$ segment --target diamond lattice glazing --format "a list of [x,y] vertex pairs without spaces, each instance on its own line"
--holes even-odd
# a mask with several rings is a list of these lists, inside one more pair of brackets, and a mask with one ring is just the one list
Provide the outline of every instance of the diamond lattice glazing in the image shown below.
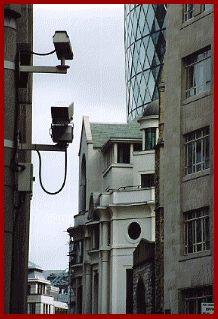
[[166,40],[166,31],[165,22],[166,9],[164,4],[125,4],[124,11],[125,16],[124,21],[125,35],[124,33],[125,49],[126,91],[127,107],[127,120],[130,121],[140,114],[141,114],[146,104],[154,100],[158,99],[158,89],[157,87],[160,81],[160,73],[164,57]]

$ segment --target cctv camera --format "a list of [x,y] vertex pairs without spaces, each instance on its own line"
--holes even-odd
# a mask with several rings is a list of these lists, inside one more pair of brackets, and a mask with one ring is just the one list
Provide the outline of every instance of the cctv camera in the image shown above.
[[56,143],[64,145],[70,143],[72,143],[73,139],[73,125],[69,125],[73,119],[74,109],[74,103],[73,103],[67,107],[51,107],[52,124],[51,125],[51,136],[53,140],[54,143]]
[[58,143],[60,145],[65,145],[73,142],[73,126],[71,125],[52,124],[51,124],[51,137],[54,143]]
[[51,107],[51,111],[52,121],[53,124],[67,124],[71,122],[73,118],[74,112],[74,103],[73,103],[67,107]]
[[66,31],[56,31],[53,37],[53,41],[58,59],[61,60],[72,60],[73,58],[73,54],[71,45],[69,37]]

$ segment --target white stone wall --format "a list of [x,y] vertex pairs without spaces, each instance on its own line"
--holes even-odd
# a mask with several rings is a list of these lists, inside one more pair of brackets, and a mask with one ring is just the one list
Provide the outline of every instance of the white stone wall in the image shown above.
[[155,170],[155,152],[154,150],[151,150],[147,151],[133,152],[133,184],[136,185],[141,185],[141,174],[154,174]]

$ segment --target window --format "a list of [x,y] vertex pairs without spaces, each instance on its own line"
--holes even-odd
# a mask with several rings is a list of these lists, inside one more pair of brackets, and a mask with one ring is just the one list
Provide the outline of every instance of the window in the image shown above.
[[80,263],[84,262],[83,261],[83,242],[81,241],[75,241],[77,242],[73,242],[71,246],[71,250],[69,256],[70,254],[71,259],[70,261],[72,265]]
[[92,238],[93,240],[92,245],[92,249],[99,249],[99,223],[97,226],[96,224],[93,228],[93,238]]
[[137,301],[137,314],[146,314],[146,301],[145,286],[142,278],[140,277],[139,281],[138,281],[136,293]]
[[29,303],[29,314],[35,314],[35,303]]
[[133,314],[133,269],[126,269],[126,314]]
[[184,224],[185,246],[185,255],[186,255],[207,250],[211,249],[210,248],[209,231],[209,209],[207,208],[201,208],[201,209],[190,211],[184,214]]
[[213,291],[211,286],[207,286],[209,287],[203,287],[191,289],[184,290],[182,293],[185,306],[185,314],[201,314],[201,304],[202,302],[209,303],[213,302]]
[[140,225],[136,222],[133,222],[129,225],[128,230],[128,234],[131,239],[136,240],[138,237],[139,239],[139,237],[141,233],[141,229]]
[[156,128],[148,128],[146,129],[145,130],[145,150],[149,150],[153,149],[156,144]]
[[82,263],[83,261],[83,243],[84,242],[80,241],[76,243],[76,259],[77,263]]
[[142,143],[137,143],[133,144],[133,151],[141,151],[142,149]]
[[40,284],[39,282],[38,287],[38,294],[43,295],[41,294],[45,294],[45,285],[44,284]]
[[118,144],[118,157],[117,162],[120,163],[130,163],[130,144],[126,143],[122,143]]
[[114,145],[110,145],[110,146],[107,151],[105,155],[106,157],[106,168],[108,168],[114,161]]
[[193,17],[193,4],[184,4],[184,21],[187,21]]
[[154,174],[141,174],[141,188],[147,188],[154,187]]
[[28,285],[27,292],[28,295],[32,294],[31,293],[31,285]]
[[213,4],[202,4],[202,8],[203,6],[202,11],[210,10],[209,9],[213,7]]
[[203,92],[210,89],[211,81],[211,51],[208,47],[206,49],[197,53],[198,54],[195,53],[186,58],[186,98],[194,96]]
[[185,157],[185,173],[186,175],[198,172],[206,169],[209,168],[209,127],[205,127],[207,128],[199,129],[199,130],[188,133],[185,137],[185,148],[186,152]]

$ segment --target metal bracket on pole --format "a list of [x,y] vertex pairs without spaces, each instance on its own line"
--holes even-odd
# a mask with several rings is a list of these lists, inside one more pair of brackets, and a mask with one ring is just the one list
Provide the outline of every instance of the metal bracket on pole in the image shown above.
[[18,148],[19,148],[20,151],[24,150],[25,151],[30,150],[47,151],[54,151],[65,152],[65,151],[68,146],[69,145],[55,145],[37,144],[19,144]]
[[19,68],[19,72],[32,73],[54,73],[63,74],[67,74],[67,69],[70,67],[66,65],[64,67],[63,65],[59,67],[60,66],[55,67],[41,66],[32,66],[20,65]]

